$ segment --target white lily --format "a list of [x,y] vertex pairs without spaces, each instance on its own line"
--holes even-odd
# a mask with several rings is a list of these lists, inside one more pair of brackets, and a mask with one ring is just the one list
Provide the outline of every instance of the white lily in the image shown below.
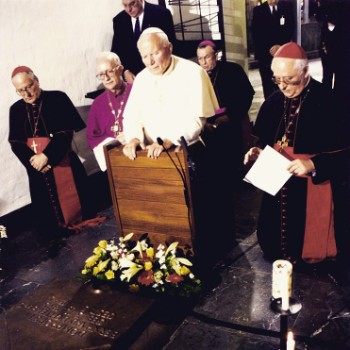
[[175,252],[176,248],[178,244],[178,242],[172,242],[174,243],[170,244],[165,253],[165,257],[167,256],[169,252]]

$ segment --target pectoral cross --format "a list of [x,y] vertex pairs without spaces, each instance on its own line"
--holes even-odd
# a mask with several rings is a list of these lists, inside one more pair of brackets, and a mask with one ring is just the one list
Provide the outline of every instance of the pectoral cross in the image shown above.
[[31,147],[35,153],[36,155],[37,151],[37,146],[38,146],[40,145],[35,143],[35,139],[33,138]]
[[111,131],[114,132],[115,136],[116,137],[119,133],[120,127],[118,122],[116,121],[114,125],[111,127]]
[[286,134],[285,133],[282,137],[281,141],[277,141],[277,143],[283,150],[283,148],[288,146],[288,142]]

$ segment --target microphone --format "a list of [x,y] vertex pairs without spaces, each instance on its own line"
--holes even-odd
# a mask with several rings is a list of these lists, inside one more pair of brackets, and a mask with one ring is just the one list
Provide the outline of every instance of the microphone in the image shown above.
[[164,145],[164,141],[159,137],[157,137],[157,142],[163,149],[173,164],[175,168],[179,174],[183,183],[184,189],[184,191],[185,201],[188,208],[189,206],[188,190],[187,187],[186,178],[185,174],[184,169],[182,169],[181,163],[180,161],[181,171],[170,154]]

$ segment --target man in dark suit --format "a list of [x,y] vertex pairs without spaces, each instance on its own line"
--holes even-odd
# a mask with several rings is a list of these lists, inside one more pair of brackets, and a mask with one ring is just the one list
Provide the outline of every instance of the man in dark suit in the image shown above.
[[123,63],[125,69],[124,74],[125,79],[132,84],[136,74],[144,68],[141,58],[136,45],[139,36],[143,30],[149,27],[157,27],[163,30],[167,35],[170,42],[175,43],[176,41],[173,20],[171,12],[165,7],[148,3],[143,0],[121,0],[125,10],[113,18],[113,26],[114,32],[111,51],[116,53],[120,58]]
[[259,63],[259,70],[262,82],[264,97],[267,98],[273,91],[277,89],[275,84],[272,81],[272,77],[271,64],[273,56],[280,46],[292,40],[294,31],[294,22],[291,9],[278,0],[268,0],[261,5],[255,7],[253,11],[252,30],[254,45],[255,58]]
[[229,252],[236,243],[235,238],[235,203],[238,186],[242,180],[241,166],[244,152],[248,150],[246,146],[251,135],[250,124],[248,112],[253,100],[254,90],[243,68],[237,63],[218,60],[219,53],[215,44],[208,39],[200,43],[197,48],[197,56],[198,62],[207,72],[213,85],[220,108],[213,117],[207,119],[202,137],[206,145],[207,155],[209,166],[211,188],[205,191],[211,194],[210,203],[216,203],[210,210],[210,214],[216,218],[215,227],[220,247],[218,247],[219,253]]

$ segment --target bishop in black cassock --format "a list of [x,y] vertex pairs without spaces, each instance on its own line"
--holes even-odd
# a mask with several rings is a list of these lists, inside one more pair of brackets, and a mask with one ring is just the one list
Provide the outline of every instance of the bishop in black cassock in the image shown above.
[[12,150],[27,170],[29,181],[30,192],[33,208],[33,219],[43,239],[43,235],[48,237],[59,228],[67,228],[80,222],[82,218],[81,203],[84,195],[82,191],[86,177],[85,171],[78,157],[71,149],[71,143],[74,132],[84,128],[84,123],[68,96],[60,91],[44,91],[40,89],[39,81],[30,68],[22,66],[16,68],[12,75],[12,81],[22,99],[13,104],[10,109],[10,121],[9,140]]
[[[330,183],[334,177],[337,164],[346,162],[346,141],[341,125],[340,115],[332,103],[332,97],[322,84],[311,78],[308,72],[306,53],[296,43],[289,43],[282,46],[276,54],[272,64],[276,82],[280,90],[272,94],[263,104],[259,112],[253,132],[259,138],[258,145],[259,149],[253,148],[246,155],[246,162],[267,145],[273,147],[292,161],[288,169],[293,175],[275,196],[265,193],[262,202],[257,231],[259,243],[266,257],[272,260],[282,258],[296,263],[301,262],[316,263],[337,257],[339,242],[335,242],[333,210],[334,206]],[[283,70],[289,65],[290,69]]]

